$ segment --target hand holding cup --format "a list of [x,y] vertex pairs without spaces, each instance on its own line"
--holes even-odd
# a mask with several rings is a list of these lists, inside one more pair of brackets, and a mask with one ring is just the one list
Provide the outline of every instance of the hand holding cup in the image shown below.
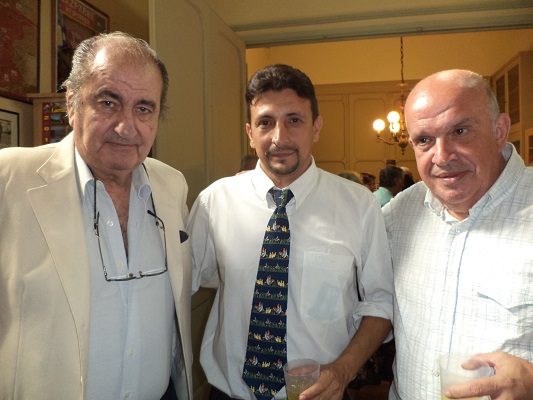
[[[463,354],[449,353],[451,354],[444,354],[439,357],[440,376],[441,386],[441,400],[449,400],[445,395],[446,389],[451,386],[467,382],[471,380],[487,377],[491,375],[491,367],[484,361],[479,359],[471,358],[470,356]],[[466,400],[486,399],[489,397],[475,397],[477,398],[463,399]]]

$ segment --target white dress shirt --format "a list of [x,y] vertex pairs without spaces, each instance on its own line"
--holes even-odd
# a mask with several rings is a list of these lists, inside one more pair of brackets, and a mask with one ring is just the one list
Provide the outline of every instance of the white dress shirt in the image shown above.
[[436,400],[441,398],[437,359],[440,354],[454,352],[470,354],[503,351],[533,362],[533,168],[527,168],[512,146],[508,144],[503,154],[508,161],[504,171],[487,193],[471,208],[468,219],[459,221],[452,217],[422,182],[399,194],[383,208],[393,257],[395,291],[394,328],[396,345],[395,376],[389,399],[416,400]]
[[[288,337],[287,350],[289,360],[296,358],[313,358],[322,363],[333,362],[346,347],[357,329],[363,316],[373,316],[392,319],[392,275],[389,249],[380,207],[375,197],[363,186],[316,168],[314,161],[309,169],[298,179],[289,186],[295,197],[286,206],[291,232],[291,245],[289,267],[289,294],[287,310]],[[258,165],[254,171],[216,181],[201,193],[193,206],[188,224],[193,252],[193,292],[219,274],[220,283],[207,325],[202,345],[201,363],[210,383],[230,396],[236,398],[249,399],[254,397],[241,377],[245,356],[251,306],[260,253],[266,226],[276,204],[267,193],[274,185]],[[358,301],[356,279],[359,279],[359,288],[363,301]],[[275,398],[285,398],[283,389]]]
[[147,272],[165,266],[163,236],[153,217],[146,212],[153,209],[150,197],[151,190],[148,177],[142,165],[133,172],[128,223],[128,256],[125,250],[119,220],[111,198],[101,182],[97,181],[96,208],[99,213],[99,228],[102,251],[101,259],[97,239],[93,229],[94,201],[94,180],[87,166],[76,151],[76,163],[81,191],[85,230],[90,258],[91,304],[89,360],[87,391],[87,400],[114,399],[159,400],[165,392],[169,382],[172,351],[172,338],[174,326],[174,303],[168,273],[121,282],[107,282],[104,277],[102,258],[107,270],[109,278],[124,275],[131,271],[137,274],[139,270]]

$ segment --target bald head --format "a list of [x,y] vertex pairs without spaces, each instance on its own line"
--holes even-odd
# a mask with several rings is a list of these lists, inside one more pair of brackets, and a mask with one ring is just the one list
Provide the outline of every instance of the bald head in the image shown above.
[[490,87],[484,78],[480,75],[474,72],[467,70],[454,69],[438,72],[427,77],[422,80],[413,88],[408,97],[405,105],[406,123],[409,129],[409,122],[412,112],[426,107],[436,99],[446,95],[450,100],[442,104],[450,104],[454,103],[453,99],[466,93],[470,93],[478,97],[485,99],[492,123],[495,123],[500,113],[499,106],[496,98]]

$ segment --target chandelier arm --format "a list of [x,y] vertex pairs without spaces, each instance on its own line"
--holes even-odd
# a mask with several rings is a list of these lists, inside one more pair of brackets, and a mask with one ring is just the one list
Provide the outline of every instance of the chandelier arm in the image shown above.
[[[404,151],[408,144],[408,135],[405,123],[405,117],[404,113],[405,99],[404,89],[406,85],[404,78],[404,54],[403,35],[400,39],[400,51],[401,73],[400,96],[399,113],[395,111],[397,117],[394,122],[398,127],[393,127],[393,122],[389,115],[394,114],[391,112],[387,117],[389,124],[390,139],[388,140],[379,135],[384,127],[383,120],[378,120],[374,121],[374,129],[376,132],[376,142],[381,142],[391,146],[399,146],[401,150],[401,154],[404,155]],[[377,121],[381,121],[382,124],[377,130],[375,124]]]
[[392,146],[397,145],[399,144],[395,141],[396,142],[391,142],[387,140],[380,136],[377,136],[376,139],[376,141],[380,141],[386,144]]

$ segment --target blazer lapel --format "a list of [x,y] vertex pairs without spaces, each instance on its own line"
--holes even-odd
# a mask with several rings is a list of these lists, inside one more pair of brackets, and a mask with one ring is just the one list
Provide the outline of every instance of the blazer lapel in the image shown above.
[[48,244],[50,253],[70,306],[73,318],[77,328],[81,357],[82,375],[86,377],[88,365],[88,345],[90,313],[90,286],[88,256],[77,180],[75,170],[73,137],[71,133],[57,147],[54,153],[37,172],[47,184],[27,191],[36,217]]
[[181,296],[183,283],[184,278],[182,268],[175,268],[176,265],[182,266],[181,255],[178,244],[180,243],[179,228],[183,229],[183,221],[176,221],[176,218],[180,218],[180,212],[176,206],[179,200],[170,198],[168,190],[162,190],[167,184],[162,177],[149,168],[146,164],[156,208],[158,214],[168,227],[166,231],[167,247],[169,271],[173,293],[176,299]]

